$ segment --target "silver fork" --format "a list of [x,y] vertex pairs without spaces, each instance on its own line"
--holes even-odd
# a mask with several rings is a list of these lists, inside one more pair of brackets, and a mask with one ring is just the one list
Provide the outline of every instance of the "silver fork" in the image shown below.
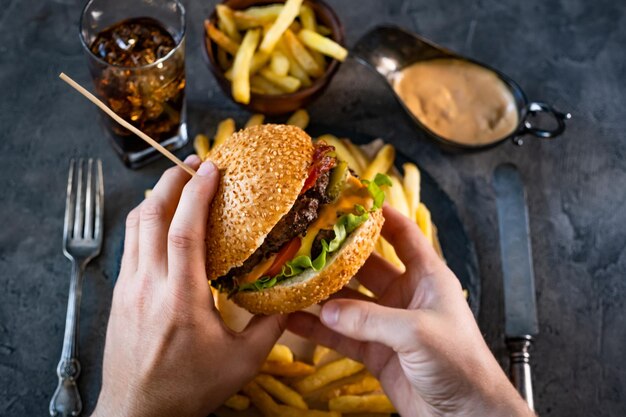
[[80,372],[80,364],[78,360],[78,338],[80,303],[82,292],[83,273],[87,264],[100,253],[103,239],[103,214],[104,204],[102,164],[98,158],[95,162],[91,157],[87,162],[86,179],[83,174],[84,160],[80,159],[77,165],[74,159],[70,161],[63,235],[63,252],[72,263],[72,271],[67,310],[63,347],[61,357],[57,367],[58,385],[51,399],[49,410],[51,416],[78,416],[83,408],[76,382]]

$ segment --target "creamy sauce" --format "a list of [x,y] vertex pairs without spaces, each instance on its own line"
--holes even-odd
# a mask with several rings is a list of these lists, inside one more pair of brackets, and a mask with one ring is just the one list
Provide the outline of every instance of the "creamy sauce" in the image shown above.
[[432,60],[422,61],[409,66],[401,71],[394,81],[393,88],[412,113],[429,129],[441,137],[464,144],[473,145],[488,144],[511,134],[518,124],[518,115],[514,98],[506,84],[493,72],[478,65],[454,58],[444,58]]

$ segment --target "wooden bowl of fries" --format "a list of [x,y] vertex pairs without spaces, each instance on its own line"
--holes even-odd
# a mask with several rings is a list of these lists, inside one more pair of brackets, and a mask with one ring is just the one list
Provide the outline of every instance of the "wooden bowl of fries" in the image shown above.
[[[348,51],[342,47],[344,40],[343,27],[333,10],[321,0],[304,0],[300,5],[298,0],[226,0],[217,6],[204,25],[204,50],[208,65],[225,94],[238,104],[252,111],[269,115],[280,115],[305,107],[324,92]],[[280,12],[281,6],[285,9],[291,8],[291,18]],[[289,26],[285,31],[272,29],[280,24]]]

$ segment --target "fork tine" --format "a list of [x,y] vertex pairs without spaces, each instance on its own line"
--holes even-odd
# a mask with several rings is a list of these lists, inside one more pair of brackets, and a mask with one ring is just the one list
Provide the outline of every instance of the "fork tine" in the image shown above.
[[93,230],[94,206],[93,202],[94,198],[94,188],[92,184],[93,158],[88,159],[86,186],[85,207],[85,218],[84,231],[83,235],[85,239],[91,239],[93,236]]
[[71,238],[74,215],[74,201],[73,184],[75,165],[75,160],[71,158],[70,162],[68,178],[67,184],[66,199],[66,203],[64,219],[63,239],[65,244],[69,238]]
[[77,191],[75,203],[75,214],[74,221],[73,238],[82,238],[84,215],[84,201],[83,178],[83,159],[81,158],[78,163],[77,182],[76,189]]
[[101,242],[102,240],[103,221],[104,213],[104,187],[103,182],[102,163],[100,159],[97,159],[97,166],[95,182],[96,195],[95,198],[95,227],[94,238]]

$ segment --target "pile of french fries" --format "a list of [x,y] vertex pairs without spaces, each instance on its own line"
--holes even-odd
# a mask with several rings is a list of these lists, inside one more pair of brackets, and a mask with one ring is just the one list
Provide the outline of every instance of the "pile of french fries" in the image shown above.
[[344,61],[348,51],[330,38],[331,30],[317,22],[313,9],[301,0],[287,0],[287,2],[253,7],[243,10],[234,10],[223,4],[216,5],[217,26],[209,20],[205,20],[206,46],[210,51],[212,41],[217,45],[217,60],[226,77],[232,84],[232,95],[235,101],[245,104],[250,103],[250,92],[273,95],[291,93],[311,85],[313,80],[320,77],[325,73],[328,63],[325,57]]
[[316,346],[311,364],[295,360],[292,351],[286,345],[276,344],[273,348],[262,367],[261,372],[237,394],[231,397],[224,403],[225,407],[242,412],[241,415],[248,415],[247,411],[253,404],[264,417],[339,417],[344,414],[373,413],[382,416],[395,412],[393,405],[383,392],[379,381],[364,369],[364,365],[348,358],[342,357],[322,346]]

